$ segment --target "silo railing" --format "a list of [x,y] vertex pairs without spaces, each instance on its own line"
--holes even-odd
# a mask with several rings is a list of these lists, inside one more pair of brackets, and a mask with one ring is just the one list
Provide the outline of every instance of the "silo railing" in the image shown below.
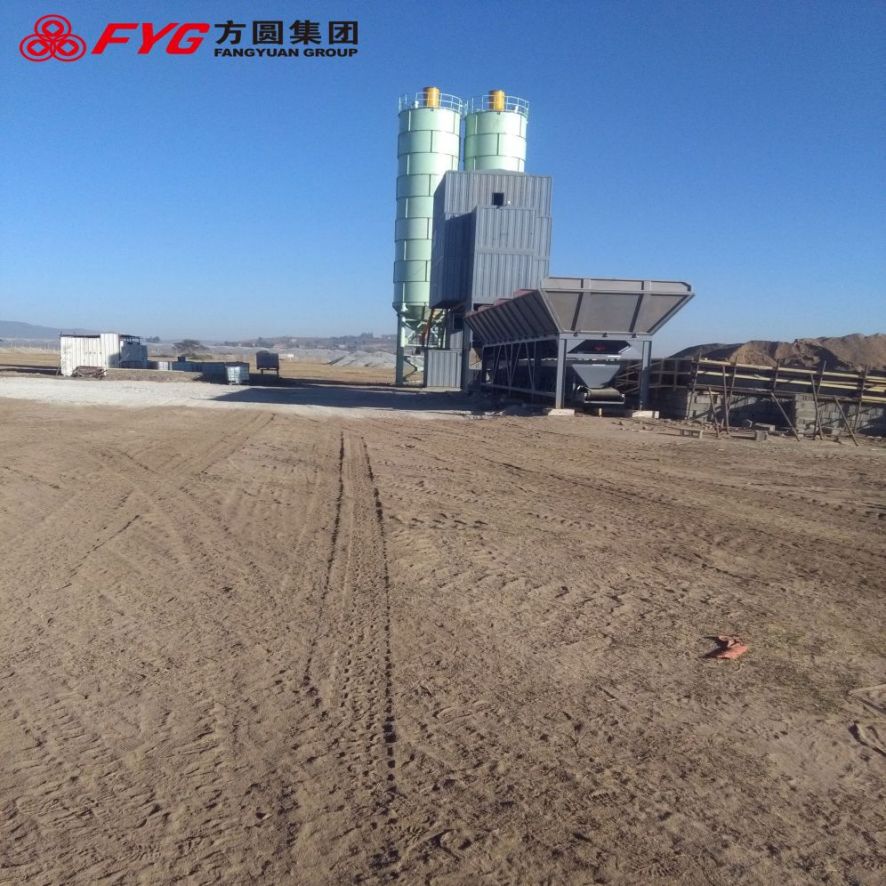
[[454,111],[462,115],[465,110],[465,101],[457,96],[445,93],[430,94],[426,90],[412,94],[404,94],[400,96],[398,107],[399,111],[414,109],[431,108],[439,108]]
[[499,97],[491,93],[471,98],[466,103],[465,113],[472,113],[486,111],[500,111],[516,113],[528,119],[529,113],[529,102],[524,99],[508,95],[503,96],[503,104]]

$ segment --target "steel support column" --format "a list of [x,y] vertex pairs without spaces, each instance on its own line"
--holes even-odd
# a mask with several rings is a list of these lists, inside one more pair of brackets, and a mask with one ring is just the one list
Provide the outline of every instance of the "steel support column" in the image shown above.
[[565,336],[559,336],[557,342],[557,358],[556,377],[555,400],[555,409],[563,409],[566,366],[567,340]]
[[646,409],[649,399],[650,376],[651,356],[652,340],[647,340],[642,342],[641,358],[641,367],[639,381],[639,401],[638,408],[641,410]]

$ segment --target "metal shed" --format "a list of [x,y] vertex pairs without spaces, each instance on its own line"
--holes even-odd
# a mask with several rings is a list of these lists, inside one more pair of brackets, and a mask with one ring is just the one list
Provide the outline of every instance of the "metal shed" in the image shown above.
[[529,290],[467,314],[464,319],[475,335],[475,346],[482,352],[480,383],[485,388],[552,398],[557,409],[567,400],[579,398],[588,403],[612,402],[624,400],[610,384],[623,363],[640,362],[639,409],[648,401],[648,369],[651,357],[652,336],[694,296],[691,286],[686,282],[572,277],[547,277],[538,289]]
[[147,347],[141,343],[140,337],[122,333],[99,333],[93,334],[61,333],[59,338],[60,350],[60,375],[71,377],[79,366],[101,369],[114,368],[147,368]]
[[274,371],[279,375],[280,371],[280,356],[277,352],[265,350],[259,350],[256,354],[256,367],[263,375],[265,370]]

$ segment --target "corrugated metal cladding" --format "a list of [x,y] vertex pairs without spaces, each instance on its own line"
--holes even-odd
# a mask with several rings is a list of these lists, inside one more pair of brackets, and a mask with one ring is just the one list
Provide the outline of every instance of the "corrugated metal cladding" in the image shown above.
[[435,232],[430,293],[432,306],[442,299],[443,293],[462,293],[466,296],[470,294],[472,287],[472,272],[474,256],[475,214],[470,213],[451,218],[435,227]]
[[510,296],[514,290],[536,288],[548,273],[551,236],[551,178],[546,176],[532,176],[514,172],[447,172],[435,194],[435,212],[430,294],[431,305],[437,307],[463,305],[469,310],[474,304],[488,303]]
[[59,339],[60,349],[60,371],[63,376],[71,376],[78,367],[110,368],[124,365],[141,369],[147,365],[147,348],[138,342],[136,337],[118,333],[102,333],[90,335],[62,334]]
[[425,353],[424,383],[426,387],[457,389],[461,388],[461,369],[463,356],[461,349],[439,349],[429,348]]
[[509,342],[568,334],[579,335],[603,333],[648,335],[656,331],[693,297],[689,284],[667,281],[586,280],[582,281],[607,288],[545,288],[525,293],[495,305],[485,306],[465,316],[465,322],[486,344]]
[[563,330],[583,332],[607,331],[646,334],[653,334],[693,297],[692,287],[687,283],[679,281],[634,280],[587,278],[554,278],[544,279],[540,291]]
[[505,205],[538,210],[543,215],[550,215],[552,182],[551,177],[504,171],[456,171],[446,173],[437,188],[437,193],[442,193],[442,209],[444,217],[469,212],[477,206],[491,205],[493,193],[504,193]]
[[492,306],[485,306],[465,316],[465,322],[478,336],[481,341],[487,344],[510,342],[556,336],[560,330],[541,294],[536,290]]
[[549,253],[551,223],[549,217],[540,216],[533,210],[513,208],[478,207],[476,213],[474,246],[476,250],[495,249],[507,252],[528,252],[538,256],[543,256]]
[[527,281],[542,279],[547,271],[547,263],[530,254],[517,253],[477,252],[474,257],[472,286],[470,296],[472,304],[490,304],[501,298],[510,296],[518,289],[529,288]]

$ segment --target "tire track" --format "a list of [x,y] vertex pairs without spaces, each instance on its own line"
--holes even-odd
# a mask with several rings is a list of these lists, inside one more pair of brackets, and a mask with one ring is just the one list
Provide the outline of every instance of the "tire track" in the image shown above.
[[323,703],[318,686],[312,676],[312,668],[317,648],[319,631],[326,615],[326,607],[332,581],[332,576],[341,525],[344,490],[344,471],[345,449],[344,432],[339,433],[338,473],[338,487],[335,505],[335,513],[331,534],[329,554],[326,563],[325,581],[316,603],[316,615],[315,628],[310,638],[302,676],[302,686],[311,698],[315,707],[322,707]]
[[[336,785],[329,797],[320,798],[305,788],[298,800],[304,811],[303,836],[296,854],[307,859],[312,856],[308,835],[320,832],[342,834],[335,842],[332,861],[325,859],[328,867],[310,866],[305,873],[310,882],[339,882],[336,863],[347,859],[350,870],[357,856],[364,873],[355,879],[396,879],[401,853],[394,802],[398,795],[396,745],[398,737],[394,705],[390,586],[381,503],[364,438],[345,431],[340,438],[340,484],[333,548],[315,630],[302,683],[314,706],[298,749],[313,780]],[[312,672],[319,661],[331,662],[326,691],[320,689],[323,678]],[[346,825],[356,818],[366,823],[361,830]]]
[[[0,877],[20,882],[442,883],[799,881],[813,877],[867,882],[881,857],[870,848],[883,820],[878,808],[857,798],[878,796],[877,763],[847,728],[859,714],[844,702],[849,689],[876,684],[882,649],[873,615],[882,598],[881,558],[865,553],[877,539],[861,525],[848,563],[841,515],[809,509],[831,540],[793,520],[796,505],[772,490],[771,515],[760,509],[766,481],[787,466],[825,494],[816,459],[740,447],[680,447],[564,425],[514,421],[426,424],[394,418],[340,422],[177,411],[119,414],[41,409],[33,438],[6,431],[17,474],[0,471],[0,526],[6,561],[0,607]],[[733,668],[702,661],[701,635],[715,628],[749,635],[753,653]],[[879,479],[866,459],[850,451],[837,467],[848,494],[867,496]],[[737,814],[758,794],[768,805],[753,816]]]
[[[395,748],[398,738],[395,718],[393,685],[394,671],[392,651],[391,600],[391,586],[389,570],[383,508],[377,483],[373,471],[366,439],[361,436],[361,443],[375,508],[375,516],[382,557],[382,570],[384,638],[383,722],[382,729],[388,771],[387,776],[387,792],[389,801],[398,795],[396,771],[397,765]],[[393,835],[389,833],[385,847],[373,859],[375,865],[380,868],[400,860],[401,855]],[[386,826],[390,828],[394,823],[387,803],[381,803],[378,807],[379,814],[384,817]]]
[[[161,436],[155,451],[132,449],[130,431],[121,439],[110,436],[90,451],[87,471],[43,525],[13,552],[19,581],[8,597],[21,603],[19,623],[28,640],[17,643],[22,664],[4,674],[5,741],[20,750],[8,773],[0,769],[0,784],[10,777],[26,787],[27,802],[10,807],[8,826],[0,825],[9,849],[8,862],[36,876],[41,869],[41,846],[53,845],[59,881],[94,881],[146,867],[166,882],[200,869],[202,878],[233,871],[275,883],[285,876],[298,835],[299,810],[294,795],[299,774],[285,753],[302,730],[298,683],[307,624],[314,610],[318,575],[327,562],[327,510],[333,499],[327,432],[300,437],[298,429],[272,427],[266,415],[239,423],[229,438],[219,431],[206,446],[204,434]],[[57,677],[29,690],[38,679],[35,666]],[[64,630],[71,622],[86,626],[79,635]],[[257,832],[244,844],[243,827]],[[90,673],[106,668],[100,684]],[[79,831],[76,843],[59,837]]]

